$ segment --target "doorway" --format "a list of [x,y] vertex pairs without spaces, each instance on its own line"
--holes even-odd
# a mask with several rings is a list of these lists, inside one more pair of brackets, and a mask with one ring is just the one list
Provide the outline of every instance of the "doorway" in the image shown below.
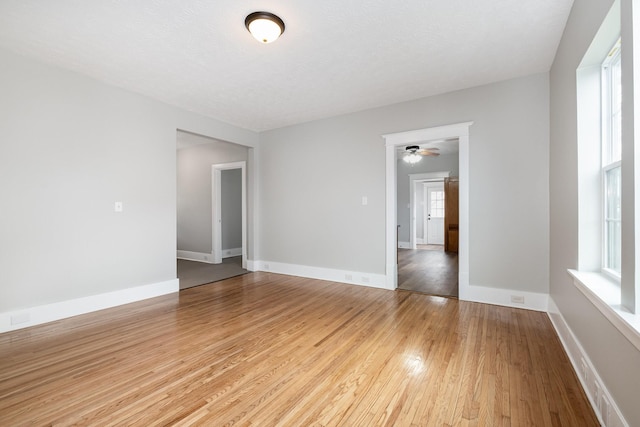
[[231,256],[242,256],[242,268],[246,268],[246,251],[247,247],[246,232],[246,161],[212,165],[212,222],[213,264],[221,264],[223,258]]
[[[457,141],[444,141],[440,144],[452,144],[447,147],[442,147],[443,156],[437,160],[424,158],[419,170],[431,170],[447,166],[451,171],[438,172],[407,173],[416,170],[412,167],[408,168],[402,164],[402,160],[398,161],[397,178],[399,187],[404,186],[408,176],[410,192],[414,195],[410,199],[410,207],[409,211],[411,227],[410,245],[398,245],[398,288],[433,295],[447,297],[458,297],[458,255],[455,240],[458,225],[457,214],[457,192],[451,192],[451,182],[455,182],[458,171],[459,156],[457,150]],[[399,191],[397,203],[399,224],[405,222],[403,208],[405,196]]]
[[249,151],[246,147],[178,130],[177,135],[177,275],[182,289],[217,281],[247,273],[247,190],[246,167]]
[[459,143],[459,160],[458,164],[459,184],[459,220],[457,229],[455,230],[458,248],[458,294],[460,299],[467,299],[470,292],[469,285],[469,248],[468,235],[469,213],[469,128],[474,122],[465,122],[455,124],[382,135],[385,139],[386,179],[386,266],[387,288],[392,289],[398,288],[399,255],[400,251],[398,233],[398,226],[402,227],[398,217],[398,194],[401,190],[398,186],[397,172],[398,162],[398,148],[402,146],[413,145],[438,139],[457,139]]

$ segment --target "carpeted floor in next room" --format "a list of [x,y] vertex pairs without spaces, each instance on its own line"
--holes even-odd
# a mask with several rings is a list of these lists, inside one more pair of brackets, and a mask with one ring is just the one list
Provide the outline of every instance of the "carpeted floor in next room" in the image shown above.
[[222,264],[212,264],[201,262],[177,259],[177,273],[180,283],[180,290],[226,279],[248,273],[248,270],[242,268],[242,256],[224,258]]

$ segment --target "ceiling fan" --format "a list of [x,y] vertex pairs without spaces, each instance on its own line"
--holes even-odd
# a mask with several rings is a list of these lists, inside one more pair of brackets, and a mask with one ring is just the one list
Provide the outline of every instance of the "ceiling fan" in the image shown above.
[[431,148],[425,148],[421,149],[418,145],[412,145],[405,148],[405,154],[403,160],[408,163],[413,164],[419,162],[423,156],[439,156],[439,149],[435,147]]

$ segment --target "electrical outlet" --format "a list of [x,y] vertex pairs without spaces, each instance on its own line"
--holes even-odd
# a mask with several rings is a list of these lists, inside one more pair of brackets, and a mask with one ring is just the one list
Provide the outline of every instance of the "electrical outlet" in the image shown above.
[[524,304],[524,296],[511,295],[511,302],[513,303]]
[[610,410],[611,406],[609,401],[604,392],[601,397],[601,410],[600,408],[601,417],[603,421],[605,426],[609,426],[610,424]]
[[123,212],[123,203],[121,202],[115,202],[114,205],[114,211],[117,212]]
[[584,358],[581,358],[581,374],[582,378],[585,382],[588,380],[586,364]]
[[345,274],[345,280],[351,280],[349,281],[353,280],[353,278],[351,274]]
[[597,406],[601,413],[601,388],[600,384],[596,381],[594,381],[593,386],[593,399]]
[[270,269],[270,265],[268,263],[264,263],[263,265],[263,269],[267,271]]
[[362,277],[362,282],[365,283],[369,283],[369,277],[365,276]]

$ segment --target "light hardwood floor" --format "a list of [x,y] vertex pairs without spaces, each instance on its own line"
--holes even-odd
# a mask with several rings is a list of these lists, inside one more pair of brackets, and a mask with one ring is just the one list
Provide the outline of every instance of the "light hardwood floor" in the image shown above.
[[545,313],[465,302],[403,291],[391,291],[264,273],[253,273],[170,295],[0,335],[0,426],[50,425],[96,425],[313,426],[598,426],[595,416]]

